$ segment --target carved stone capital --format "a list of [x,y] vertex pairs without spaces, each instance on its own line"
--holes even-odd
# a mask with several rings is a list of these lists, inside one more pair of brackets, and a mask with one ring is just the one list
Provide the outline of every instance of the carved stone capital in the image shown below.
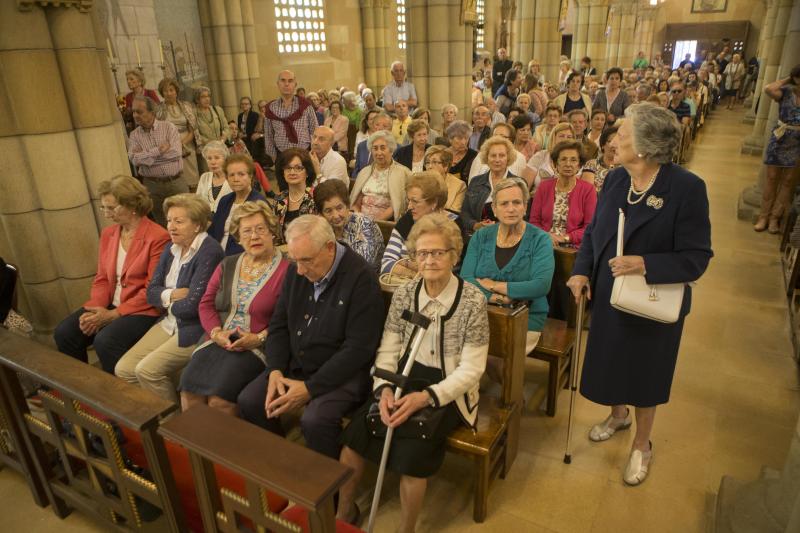
[[87,13],[91,8],[93,4],[93,0],[17,0],[18,11],[31,11],[35,5],[43,8],[50,7],[76,7],[81,13]]

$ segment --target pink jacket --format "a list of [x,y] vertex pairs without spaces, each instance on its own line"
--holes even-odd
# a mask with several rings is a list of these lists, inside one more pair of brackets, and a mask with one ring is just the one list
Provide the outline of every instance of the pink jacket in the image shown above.
[[[567,218],[566,230],[572,243],[576,246],[580,245],[585,228],[591,221],[594,215],[597,199],[595,188],[591,183],[578,178],[574,189],[569,194],[569,210]],[[530,215],[530,222],[537,227],[549,232],[552,227],[552,221],[555,198],[556,178],[543,180],[537,189]]]

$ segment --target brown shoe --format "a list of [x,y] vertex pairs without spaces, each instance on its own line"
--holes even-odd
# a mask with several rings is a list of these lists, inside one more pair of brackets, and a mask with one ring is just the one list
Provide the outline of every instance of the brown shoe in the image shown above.
[[771,234],[776,234],[780,232],[780,224],[779,219],[775,218],[770,218],[769,222],[768,231]]
[[759,216],[759,217],[756,223],[755,223],[753,227],[756,232],[762,232],[767,229],[768,220],[767,217],[761,216]]

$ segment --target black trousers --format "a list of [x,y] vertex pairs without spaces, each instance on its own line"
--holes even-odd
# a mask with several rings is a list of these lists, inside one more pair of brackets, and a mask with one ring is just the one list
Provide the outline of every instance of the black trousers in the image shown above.
[[[342,419],[363,403],[369,391],[370,380],[366,374],[359,374],[336,389],[327,393],[311,399],[304,409],[300,422],[302,432],[307,445],[310,449],[337,460],[341,449],[340,440],[342,429]],[[272,432],[283,436],[284,432],[279,419],[266,417],[265,404],[268,381],[266,370],[250,383],[239,395],[238,404],[242,418]]]
[[59,351],[83,362],[88,362],[87,348],[93,345],[104,371],[113,374],[115,366],[120,358],[149,330],[159,317],[142,315],[128,315],[117,318],[101,329],[93,336],[87,336],[79,328],[79,318],[86,310],[81,308],[65,318],[55,329],[54,338]]

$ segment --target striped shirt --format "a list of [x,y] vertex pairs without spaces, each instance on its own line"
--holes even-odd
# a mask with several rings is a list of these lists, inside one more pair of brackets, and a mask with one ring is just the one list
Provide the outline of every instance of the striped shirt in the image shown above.
[[[313,105],[309,105],[298,119],[293,122],[294,127],[297,134],[297,143],[291,143],[288,138],[284,124],[277,120],[273,120],[266,117],[264,119],[265,152],[275,161],[278,152],[294,147],[309,149],[314,130],[319,126]],[[268,104],[269,109],[276,117],[287,118],[297,111],[299,107],[299,98],[294,96],[291,106],[287,109],[282,104],[282,99],[278,98]]]
[[[183,164],[182,155],[182,146],[178,129],[170,122],[155,119],[153,125],[148,131],[140,125],[130,133],[129,140],[128,156],[140,177],[161,178],[167,178],[177,176],[181,172]],[[159,145],[169,143],[169,148],[162,154]]]

